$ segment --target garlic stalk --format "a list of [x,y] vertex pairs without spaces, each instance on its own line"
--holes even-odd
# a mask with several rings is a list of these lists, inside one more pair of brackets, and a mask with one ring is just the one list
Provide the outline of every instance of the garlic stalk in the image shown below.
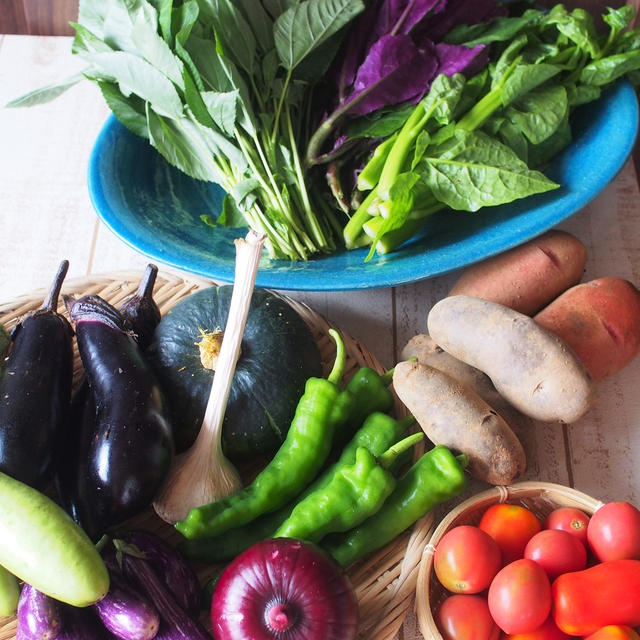
[[242,485],[238,472],[222,451],[221,438],[223,419],[245,327],[254,286],[261,252],[266,236],[251,230],[245,239],[235,239],[236,254],[235,277],[228,317],[217,365],[202,425],[197,438],[189,450],[177,457],[163,488],[155,500],[153,505],[156,512],[165,522],[174,523],[185,518],[191,509],[223,498],[241,489]]

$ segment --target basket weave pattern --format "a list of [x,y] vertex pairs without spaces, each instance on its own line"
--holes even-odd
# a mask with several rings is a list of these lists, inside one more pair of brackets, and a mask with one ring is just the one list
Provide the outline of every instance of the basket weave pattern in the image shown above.
[[[428,514],[422,520],[377,553],[349,568],[347,572],[356,592],[360,609],[359,640],[390,640],[396,636],[413,602],[420,560],[434,518]],[[78,297],[90,294],[98,295],[117,307],[135,293],[142,273],[134,272],[122,272],[81,279],[67,279],[61,293]],[[198,290],[212,285],[211,281],[195,278],[188,279],[169,273],[159,273],[155,286],[153,296],[162,313],[166,313],[179,301]],[[281,295],[308,324],[317,342],[325,371],[331,368],[335,352],[335,346],[327,331],[333,327],[330,322],[303,303]],[[46,292],[42,290],[0,305],[0,321],[8,331],[26,314],[40,307]],[[362,366],[368,366],[379,372],[385,370],[372,353],[356,339],[340,331],[348,354],[344,377],[346,381]],[[150,530],[173,542],[177,540],[175,529],[160,520],[150,508],[134,520],[130,525]],[[0,640],[15,640],[16,623],[14,618],[0,619]],[[74,384],[80,379],[82,369],[78,353],[74,345]],[[398,400],[395,411],[399,416],[405,411]],[[203,578],[208,577],[206,569],[199,572]],[[65,313],[62,302],[58,312]]]
[[526,507],[542,520],[554,509],[560,507],[572,507],[581,509],[591,516],[603,503],[579,491],[559,484],[540,482],[522,482],[507,486],[497,486],[482,492],[461,503],[443,518],[433,532],[428,542],[423,548],[416,587],[416,613],[420,630],[423,636],[430,640],[443,640],[432,615],[449,594],[438,581],[433,568],[433,556],[438,543],[449,530],[459,525],[477,525],[486,509],[493,504],[502,503],[519,504]]

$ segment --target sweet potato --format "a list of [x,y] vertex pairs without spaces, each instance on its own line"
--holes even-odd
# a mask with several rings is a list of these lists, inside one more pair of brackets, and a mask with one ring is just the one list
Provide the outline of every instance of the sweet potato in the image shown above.
[[450,354],[487,374],[497,390],[508,402],[525,415],[543,421],[574,422],[590,408],[593,382],[587,370],[568,345],[558,336],[540,325],[528,316],[496,303],[469,296],[458,295],[441,299],[430,311],[427,322],[429,333],[439,346]]
[[604,277],[570,288],[533,317],[539,324],[559,335],[573,350],[596,381],[601,380],[619,371],[633,360],[640,352],[640,291],[628,280],[612,277]]
[[551,230],[532,240],[496,256],[489,258],[466,269],[450,291],[449,295],[468,295],[499,303],[527,315],[532,315],[541,309],[568,288],[578,283],[583,275],[586,259],[586,249],[582,242],[569,233],[558,230]]
[[428,438],[435,444],[441,444],[467,455],[469,460],[468,469],[471,475],[490,484],[499,485],[509,484],[522,474],[526,467],[526,457],[522,445],[507,423],[473,391],[450,376],[435,368],[415,362],[403,361],[394,366],[393,385],[398,396],[422,428]]
[[409,340],[401,352],[401,360],[416,358],[418,362],[435,368],[442,371],[473,390],[510,425],[517,435],[524,434],[531,428],[531,419],[518,411],[503,398],[495,388],[490,378],[482,371],[454,357],[439,347],[428,334],[418,334]]

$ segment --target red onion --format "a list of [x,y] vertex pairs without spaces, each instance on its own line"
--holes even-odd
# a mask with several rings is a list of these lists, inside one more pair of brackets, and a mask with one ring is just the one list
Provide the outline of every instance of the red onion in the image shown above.
[[238,556],[221,574],[212,599],[211,613],[212,627],[216,640],[279,640],[354,640],[357,628],[358,606],[354,591],[347,577],[330,557],[314,545],[294,539],[278,538],[264,540],[254,545]]

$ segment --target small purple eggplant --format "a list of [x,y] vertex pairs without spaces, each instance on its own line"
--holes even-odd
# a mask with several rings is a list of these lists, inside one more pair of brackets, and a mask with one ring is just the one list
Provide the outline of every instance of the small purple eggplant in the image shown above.
[[110,633],[124,640],[150,640],[155,637],[158,631],[160,622],[158,612],[146,598],[132,588],[118,572],[110,571],[110,589],[106,596],[92,606],[104,626]]
[[180,606],[193,615],[197,614],[201,605],[201,587],[194,570],[177,550],[157,535],[146,531],[137,530],[126,533],[118,537],[127,545],[133,545],[139,550],[166,587],[173,595]]
[[161,621],[160,631],[158,637],[168,640],[211,640],[211,636],[195,617],[189,615],[179,604],[153,570],[148,561],[143,558],[123,553],[122,562],[125,577],[141,591],[145,593],[160,613]]
[[62,625],[62,612],[61,603],[39,591],[25,582],[22,588],[17,607],[17,619],[16,640],[54,640],[60,636]]
[[106,630],[97,616],[91,607],[83,608],[78,608],[65,605],[63,608],[62,627],[62,631],[56,640],[118,640],[118,637],[113,635]]

